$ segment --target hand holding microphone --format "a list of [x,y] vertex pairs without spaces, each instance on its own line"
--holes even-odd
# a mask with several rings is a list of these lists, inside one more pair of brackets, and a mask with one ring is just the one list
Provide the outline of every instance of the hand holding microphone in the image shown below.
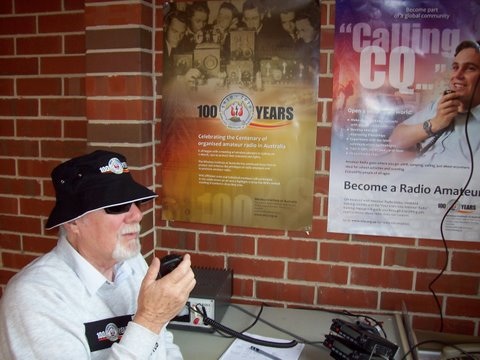
[[431,126],[431,130],[434,134],[447,128],[451,124],[455,117],[459,112],[459,107],[462,105],[457,95],[454,91],[450,90],[445,90],[443,95],[438,104],[436,116],[430,120]]

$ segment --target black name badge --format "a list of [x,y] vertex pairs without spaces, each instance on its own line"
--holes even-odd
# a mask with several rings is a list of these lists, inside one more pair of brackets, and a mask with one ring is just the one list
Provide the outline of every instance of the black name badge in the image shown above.
[[133,315],[126,315],[122,316],[109,318],[87,323],[84,323],[85,329],[85,334],[90,347],[90,351],[93,352],[111,347],[114,342],[119,342],[125,332],[128,322],[132,320]]

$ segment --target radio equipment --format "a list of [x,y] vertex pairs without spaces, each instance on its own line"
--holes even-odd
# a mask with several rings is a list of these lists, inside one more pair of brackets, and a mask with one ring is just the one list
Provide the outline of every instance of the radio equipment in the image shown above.
[[232,294],[233,271],[224,269],[198,268],[192,267],[196,281],[196,285],[192,291],[185,307],[175,318],[171,320],[168,326],[169,328],[207,332],[214,332],[214,328],[203,323],[203,315],[194,310],[198,308],[204,308],[207,316],[217,322],[221,321],[229,304]]
[[375,359],[375,354],[380,359],[388,358],[393,359],[398,349],[397,345],[382,337],[376,332],[361,326],[355,323],[351,323],[340,319],[333,319],[330,330],[339,335],[326,335],[326,339],[323,344],[331,350],[331,356],[337,359]]

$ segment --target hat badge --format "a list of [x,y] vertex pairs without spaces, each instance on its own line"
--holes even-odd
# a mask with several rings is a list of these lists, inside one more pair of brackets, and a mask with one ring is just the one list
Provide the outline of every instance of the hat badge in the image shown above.
[[128,168],[127,167],[127,163],[123,163],[119,160],[116,158],[111,158],[108,162],[108,166],[103,166],[99,169],[102,174],[111,172],[115,174],[123,174],[124,169]]

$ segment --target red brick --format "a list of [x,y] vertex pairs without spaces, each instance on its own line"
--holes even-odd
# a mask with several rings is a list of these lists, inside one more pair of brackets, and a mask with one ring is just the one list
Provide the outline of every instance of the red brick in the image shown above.
[[439,331],[440,325],[440,318],[437,314],[437,316],[426,316],[422,314],[422,315],[417,316],[413,314],[409,314],[412,315],[412,327],[416,330],[420,330]]
[[476,252],[464,252],[456,251],[450,256],[452,257],[451,261],[452,265],[451,264],[452,271],[456,271],[472,273],[476,273],[476,274],[480,273],[480,266],[479,255],[478,251]]
[[348,280],[348,267],[339,265],[329,265],[325,264],[289,261],[288,264],[288,273],[287,277],[292,280],[320,282],[335,284],[346,284]]
[[17,86],[17,94],[21,96],[44,95],[61,95],[62,89],[62,79],[58,78],[49,78],[40,77],[36,78],[20,78],[16,80]]
[[[14,136],[15,130],[15,124],[14,120],[8,119],[0,119],[0,134],[5,137],[10,137]],[[1,170],[1,166],[0,168]]]
[[86,55],[86,71],[89,73],[118,73],[127,72],[150,73],[152,70],[152,58],[149,53],[145,52],[131,51],[133,52],[117,52],[95,53],[90,53]]
[[17,140],[5,139],[0,142],[0,156],[15,156],[34,157],[38,156],[38,141],[22,140]]
[[38,59],[34,58],[0,58],[0,75],[6,75],[10,76],[15,75],[38,75]]
[[87,115],[88,119],[109,120],[148,120],[153,118],[153,103],[148,100],[132,100],[128,99],[118,100],[94,100],[90,99],[87,103]]
[[10,38],[0,38],[0,55],[4,56],[9,55],[13,55],[14,53],[14,39]]
[[334,233],[327,232],[327,221],[324,219],[313,219],[313,226],[309,233],[305,236],[305,232],[295,231],[289,231],[288,234],[290,237],[307,237],[313,239],[323,239],[338,240],[347,241],[349,237],[348,234]]
[[53,158],[66,159],[85,154],[86,152],[86,140],[60,140],[62,141],[55,140],[49,141],[45,140],[41,142],[41,152],[43,156]]
[[153,95],[152,84],[152,77],[139,75],[138,76],[124,75],[119,74],[114,76],[88,76],[86,79],[86,91],[89,96],[149,96]]
[[287,239],[258,238],[258,255],[282,257],[288,257],[296,259],[316,259],[317,255],[317,243],[312,241],[304,241]]
[[352,241],[365,242],[365,241],[378,243],[381,244],[399,244],[403,245],[414,246],[415,244],[415,239],[410,238],[396,237],[384,236],[366,235],[356,234],[352,234]]
[[446,308],[446,312],[445,310],[446,315],[455,316],[460,316],[480,318],[480,299],[477,295],[473,298],[464,298],[449,296],[447,299]]
[[[16,273],[16,271],[15,271],[0,269],[0,284],[6,284]],[[0,297],[2,295],[1,291],[0,293]]]
[[282,261],[272,261],[266,260],[250,257],[251,258],[233,257],[233,256],[228,258],[228,267],[233,269],[236,274],[248,275],[257,277],[261,277],[282,278],[283,276],[285,266]]
[[0,23],[0,35],[10,35],[33,34],[36,32],[36,16],[16,16],[14,17],[2,17]]
[[318,194],[328,195],[329,189],[329,176],[319,174],[315,174],[315,193]]
[[81,140],[83,140],[87,138],[87,121],[83,119],[79,120],[66,120],[62,123],[64,123],[64,137],[67,138],[71,138]]
[[322,306],[334,306],[343,307],[364,308],[373,309],[377,308],[377,298],[378,296],[376,291],[353,289],[346,287],[332,287],[322,286],[318,288],[318,298],[317,303]]
[[15,12],[19,14],[31,13],[52,12],[60,11],[61,9],[62,0],[44,0],[40,1],[16,0],[15,3]]
[[52,201],[42,200],[34,198],[20,198],[20,208],[23,215],[46,216],[48,216],[53,206],[54,205]]
[[[0,213],[7,214],[18,214],[19,211],[18,202],[17,198],[7,197],[0,196]],[[3,192],[4,190],[5,189],[0,190]],[[4,194],[8,195],[8,192]],[[1,184],[2,180],[0,180]]]
[[317,136],[316,140],[317,146],[330,146],[331,140],[331,127],[320,126],[318,127],[317,128]]
[[11,253],[5,252],[1,254],[2,256],[2,261],[4,266],[8,268],[19,269],[21,269],[37,258],[37,257],[38,256],[15,253]]
[[11,1],[0,1],[0,14],[4,15],[9,14],[13,14],[13,2]]
[[[16,167],[15,160],[10,158],[0,158],[0,168],[2,172],[2,175],[8,175],[12,176],[16,175]],[[1,131],[1,126],[0,128],[0,133]]]
[[108,124],[100,123],[89,123],[87,127],[88,139],[92,142],[103,143],[107,142],[116,143],[128,143],[133,144],[140,143],[144,144],[150,142],[152,138],[152,132],[151,124],[147,123],[139,123],[135,124],[127,123],[121,124],[117,122]]
[[[443,325],[443,330],[445,333],[470,335],[474,334],[475,322],[471,320],[467,319],[454,319],[444,318]],[[413,316],[413,328],[417,330],[423,330],[434,331],[438,332],[440,328],[440,320],[439,316],[433,317]]]
[[53,249],[57,243],[57,237],[48,237],[50,238],[39,236],[23,236],[23,247],[24,251],[40,254],[43,254]]
[[83,10],[85,6],[85,0],[64,0],[64,6],[65,10]]
[[8,99],[0,99],[0,116],[38,116],[38,102],[36,99],[14,98]]
[[351,267],[351,281],[352,285],[360,285],[378,288],[387,288],[411,290],[413,286],[413,272],[410,271],[394,270],[378,268],[367,268]]
[[8,178],[0,178],[0,189],[6,194],[15,195],[34,196],[40,194],[40,186],[39,182],[35,179]]
[[65,54],[84,54],[86,49],[85,46],[85,35],[83,34],[75,34],[73,35],[64,35],[64,50]]
[[158,231],[159,246],[165,248],[174,248],[187,249],[191,250],[195,249],[195,241],[196,235],[194,232],[186,231],[174,231],[163,229]]
[[41,59],[41,63],[40,68],[41,74],[85,74],[85,57],[77,55],[70,55],[68,56],[59,56],[45,57]]
[[319,60],[319,74],[329,74],[329,63],[330,55],[327,53],[320,53]]
[[16,234],[10,234],[2,232],[0,235],[0,249],[5,250],[5,249],[12,250],[20,250],[21,240],[20,235]]
[[90,50],[121,49],[129,49],[127,48],[136,49],[140,48],[143,49],[150,49],[152,45],[152,35],[151,31],[138,27],[136,28],[119,28],[95,29],[87,30],[86,35],[86,48]]
[[275,282],[275,283],[264,281],[257,281],[255,288],[256,290],[256,298],[263,299],[268,299],[278,301],[278,300],[305,304],[313,304],[315,289],[313,286],[309,286],[293,284],[288,284]]
[[[382,292],[381,296],[381,300],[380,307],[385,310],[402,311],[402,303],[405,302],[407,309],[411,312],[415,312],[434,313],[438,312],[438,309],[432,294],[408,293]],[[438,296],[440,303],[442,302],[442,297]]]
[[239,279],[234,276],[233,283],[233,296],[246,297],[252,297],[253,295],[253,280],[249,279]]
[[267,229],[255,228],[248,227],[232,226],[227,226],[226,228],[228,233],[233,233],[250,235],[275,236],[279,236],[284,235],[284,231],[280,230]]
[[39,234],[42,229],[40,219],[32,217],[22,216],[17,215],[13,216],[9,215],[0,215],[0,227],[3,231],[20,232],[24,234],[28,233],[35,234]]
[[437,251],[425,249],[407,248],[403,248],[387,247],[385,251],[385,256],[384,265],[389,266],[398,266],[410,268],[416,268],[439,269],[443,267],[445,260],[445,253],[442,251]]
[[236,235],[231,235],[203,234],[199,234],[198,248],[200,251],[213,252],[222,252],[238,254],[254,254],[254,239],[251,237]]
[[81,32],[85,30],[84,19],[84,12],[79,12],[77,13],[64,13],[52,15],[40,15],[38,18],[38,27],[40,33],[56,33]]
[[[332,29],[322,28],[321,34],[320,45],[321,49],[332,49],[334,46],[334,29]],[[328,96],[331,97],[331,96],[332,95]]]
[[83,77],[67,77],[65,78],[64,79],[64,95],[71,96],[85,96],[85,78]]
[[[141,250],[142,254],[150,253],[150,252],[154,250],[154,242],[153,233],[148,233],[150,234],[143,235],[140,240],[141,242]],[[153,226],[149,225],[151,226],[146,226],[147,229],[149,229]]]
[[320,259],[324,261],[335,262],[347,262],[359,264],[381,265],[382,249],[380,246],[362,244],[364,245],[354,244],[349,244],[333,242],[325,242],[320,244]]
[[42,113],[43,116],[50,116],[73,117],[78,117],[85,116],[85,100],[82,96],[81,98],[55,98],[41,99],[41,103]]
[[333,89],[333,83],[332,78],[320,78],[319,85],[319,91],[318,96],[321,98],[331,98]]
[[[444,274],[436,280],[432,287],[433,287],[434,291],[441,293],[471,295],[476,295],[480,285],[480,278],[477,276],[473,276],[449,274]],[[417,275],[416,286],[415,290],[422,292],[429,291],[429,285],[433,279],[437,276],[437,273],[419,273]]]
[[137,24],[140,25],[151,26],[152,24],[150,19],[152,18],[151,12],[147,7],[137,3],[127,4],[119,4],[121,5],[114,4],[107,6],[89,6],[87,2],[85,17],[86,26],[113,25]]
[[197,253],[190,253],[192,261],[192,266],[197,267],[203,267],[223,269],[226,268],[225,263],[224,256],[218,255],[215,256],[213,255]]
[[18,38],[16,44],[17,42],[16,50],[19,55],[47,54],[57,54],[62,52],[62,40],[61,36],[56,35],[54,36],[41,36],[25,38]]

